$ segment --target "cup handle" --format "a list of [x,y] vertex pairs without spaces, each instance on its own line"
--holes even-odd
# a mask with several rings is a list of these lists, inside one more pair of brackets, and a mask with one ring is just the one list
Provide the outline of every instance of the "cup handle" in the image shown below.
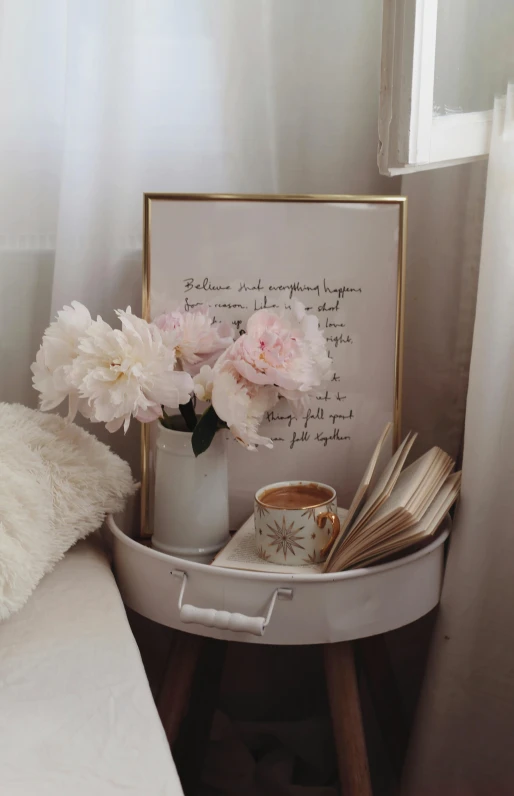
[[324,528],[328,519],[332,525],[332,532],[331,537],[326,545],[321,549],[320,554],[321,557],[326,557],[330,551],[340,532],[340,521],[338,515],[332,512],[323,512],[317,515],[316,521],[319,528]]

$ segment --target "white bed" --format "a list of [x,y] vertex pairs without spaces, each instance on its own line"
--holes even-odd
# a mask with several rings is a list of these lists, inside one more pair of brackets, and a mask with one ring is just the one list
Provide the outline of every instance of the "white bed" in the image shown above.
[[0,792],[6,796],[99,796],[127,794],[142,796],[182,796],[182,790],[163,730],[156,711],[137,646],[130,630],[121,599],[104,552],[94,540],[77,544],[43,581],[22,611],[0,625]]

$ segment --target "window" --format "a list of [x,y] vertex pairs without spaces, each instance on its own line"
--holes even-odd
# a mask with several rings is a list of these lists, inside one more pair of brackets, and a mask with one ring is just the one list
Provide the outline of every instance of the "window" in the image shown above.
[[508,82],[514,79],[514,0],[384,0],[382,55],[382,74],[379,128],[380,142],[378,160],[381,173],[392,175],[455,164],[488,156],[491,133],[493,101],[496,94],[505,94]]

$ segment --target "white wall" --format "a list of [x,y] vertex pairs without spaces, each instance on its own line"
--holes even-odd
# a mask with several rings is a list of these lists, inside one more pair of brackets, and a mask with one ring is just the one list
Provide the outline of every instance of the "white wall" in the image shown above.
[[0,401],[17,402],[35,407],[37,403],[37,395],[31,387],[30,365],[34,359],[40,343],[40,339],[49,319],[54,267],[54,252],[49,250],[36,252],[22,249],[16,251],[5,249],[0,252]]
[[[108,161],[100,175],[94,152],[80,150],[88,140],[66,140],[61,160],[58,145],[65,132],[64,88],[44,96],[24,93],[34,80],[50,81],[45,72],[32,74],[29,62],[25,62],[19,86],[0,83],[0,102],[9,109],[0,131],[0,166],[5,177],[0,197],[0,400],[37,405],[29,368],[51,314],[52,294],[54,310],[74,299],[85,301],[94,315],[130,303],[136,312],[140,308],[141,216],[142,190],[296,193],[398,193],[400,183],[380,176],[376,167],[377,123],[382,15],[375,0],[360,0],[359,4],[328,0],[320,5],[309,0],[283,0],[266,11],[267,4],[255,1],[243,4],[231,0],[215,18],[207,16],[211,67],[219,69],[210,83],[202,83],[202,101],[217,102],[216,143],[208,128],[190,130],[194,141],[184,158],[186,124],[203,124],[211,118],[193,110],[186,83],[180,105],[180,75],[169,84],[174,113],[149,119],[151,151],[137,150],[131,156],[130,168],[111,180]],[[126,202],[130,209],[120,225],[131,242],[112,268],[112,251],[101,248],[107,221]],[[120,433],[107,439],[137,469],[139,440],[135,423],[126,439]],[[205,43],[198,15],[208,7],[198,2],[187,23],[196,26],[188,47],[199,48],[184,56],[201,55]],[[91,112],[93,96],[67,98],[78,114]],[[60,255],[54,281],[54,241],[69,247]],[[87,242],[78,254],[69,241],[75,235],[83,235]],[[99,120],[91,117],[91,130],[99,135],[113,131],[94,126]],[[59,69],[60,52],[44,69]],[[45,153],[46,141],[53,135],[50,158]],[[181,130],[174,150],[173,125]],[[59,36],[59,21],[56,17],[52,35]],[[159,133],[159,124],[170,123],[170,129]],[[163,148],[155,146],[160,134]],[[90,207],[82,194],[92,197]],[[128,90],[122,80],[119,91]]]

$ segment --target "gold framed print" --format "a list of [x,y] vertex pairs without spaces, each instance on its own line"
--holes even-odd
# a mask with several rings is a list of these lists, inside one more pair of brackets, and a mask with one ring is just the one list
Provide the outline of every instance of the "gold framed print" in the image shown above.
[[[264,435],[273,439],[274,448],[248,452],[232,439],[229,451],[230,526],[237,529],[251,513],[255,491],[264,484],[289,479],[316,480],[335,486],[341,506],[348,505],[386,421],[394,422],[393,447],[400,441],[400,428],[407,203],[405,197],[326,195],[221,195],[149,193],[144,198],[143,314],[147,321],[171,306],[181,304],[187,309],[209,303],[216,319],[230,321],[238,333],[254,310],[266,308],[279,313],[297,299],[319,318],[334,364],[332,380],[318,392],[309,409],[297,418],[281,403],[265,417]],[[151,426],[142,426],[142,537],[152,534],[152,488],[155,435]]]

